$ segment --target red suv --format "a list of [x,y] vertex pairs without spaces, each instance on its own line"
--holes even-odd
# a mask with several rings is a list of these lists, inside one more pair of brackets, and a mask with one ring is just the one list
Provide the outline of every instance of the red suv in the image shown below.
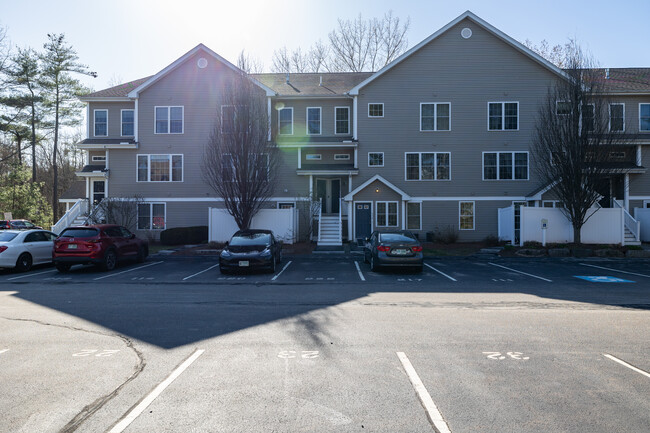
[[119,261],[125,259],[134,259],[142,263],[148,255],[148,243],[138,238],[124,227],[116,225],[91,225],[89,226],[69,227],[64,230],[54,242],[52,256],[54,265],[61,272],[67,272],[73,264],[94,264],[99,266],[104,270],[113,270]]

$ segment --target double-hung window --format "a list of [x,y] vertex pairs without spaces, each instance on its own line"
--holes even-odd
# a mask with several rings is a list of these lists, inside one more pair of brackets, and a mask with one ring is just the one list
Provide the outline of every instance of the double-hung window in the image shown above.
[[609,106],[609,130],[612,132],[623,132],[625,129],[625,105],[622,103],[610,103]]
[[138,205],[137,210],[138,216],[137,214],[138,228],[140,230],[164,230],[166,225],[165,223],[166,217],[166,203],[143,203]]
[[155,134],[182,134],[184,131],[184,106],[157,106],[155,109]]
[[488,102],[488,130],[492,131],[503,130],[518,130],[519,126],[518,110],[519,106],[519,102]]
[[321,107],[307,107],[307,135],[321,135]]
[[293,107],[286,107],[278,110],[279,134],[282,135],[293,135]]
[[149,155],[137,155],[137,182],[183,182],[183,154],[171,155],[167,154],[157,155],[151,154]]
[[350,130],[349,107],[335,107],[335,134],[349,134]]
[[483,180],[528,180],[528,152],[483,152]]
[[450,153],[446,152],[442,153],[437,153],[414,152],[405,154],[405,162],[406,180],[450,180]]
[[646,132],[650,132],[650,103],[640,103],[639,106],[639,131]]
[[134,136],[134,110],[126,109],[121,111],[121,136]]
[[406,205],[407,219],[406,229],[410,230],[421,230],[421,202],[408,202]]
[[595,114],[595,106],[592,102],[591,104],[583,104],[581,108],[581,114],[582,128],[584,132],[590,132],[594,130]]
[[459,230],[475,230],[475,201],[459,201]]
[[94,136],[98,137],[103,136],[108,136],[108,131],[107,127],[108,121],[108,110],[94,110]]
[[381,227],[397,227],[398,223],[398,202],[376,202],[376,226]]
[[420,103],[420,131],[450,131],[450,103]]

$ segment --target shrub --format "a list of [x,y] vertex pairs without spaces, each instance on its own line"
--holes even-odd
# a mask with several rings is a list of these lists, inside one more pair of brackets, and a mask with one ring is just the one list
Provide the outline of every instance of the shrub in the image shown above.
[[163,245],[197,244],[207,242],[208,238],[208,226],[194,226],[192,227],[181,227],[169,229],[162,231],[160,235],[160,240]]
[[450,225],[441,230],[437,228],[434,234],[434,242],[440,242],[444,244],[451,244],[457,242],[459,235],[458,231],[456,230],[454,226]]
[[637,245],[627,245],[624,247],[628,250],[643,250],[643,248],[641,246]]
[[491,247],[495,247],[500,245],[501,243],[498,237],[494,235],[487,235],[483,240],[483,242],[486,246]]
[[534,241],[526,241],[525,243],[524,241],[523,247],[530,249],[537,249],[542,248],[542,244],[540,242]]

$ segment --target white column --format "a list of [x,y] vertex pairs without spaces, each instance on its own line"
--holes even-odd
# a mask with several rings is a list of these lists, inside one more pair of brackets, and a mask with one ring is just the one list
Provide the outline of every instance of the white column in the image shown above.
[[298,159],[297,168],[300,169],[301,169],[301,147],[298,147],[298,151],[297,155]]
[[[109,183],[110,171],[105,172],[105,198],[109,197],[108,193]],[[109,167],[109,152],[107,149],[105,152],[105,167],[108,171]]]
[[353,99],[353,139],[356,140],[358,139],[358,96],[354,96]]
[[86,102],[86,115],[87,137],[85,138],[90,138],[90,111],[89,104],[90,103]]
[[313,200],[313,175],[309,175],[309,190],[310,200]]
[[636,162],[637,166],[642,166],[642,147],[641,145],[637,145],[636,158]]
[[135,101],[134,110],[134,139],[137,144],[138,142],[138,133],[139,129],[138,114],[138,100],[136,97]]
[[402,201],[402,225],[401,223],[402,230],[405,230],[406,228],[405,219],[406,221],[406,203],[403,199]]
[[349,174],[348,179],[348,192],[351,192],[352,190],[352,176],[353,175]]
[[272,107],[271,109],[272,105],[271,96],[267,97],[267,106],[268,126],[268,140],[271,141],[272,137],[272,132],[271,128],[272,122],[271,123]]
[[347,202],[348,210],[348,239],[349,241],[353,241],[355,239],[352,227],[352,222],[353,218],[352,214],[353,210],[352,201],[348,201],[350,202]]
[[354,149],[354,168],[357,169],[358,169],[358,149],[356,146]]
[[625,209],[629,212],[630,211],[629,206],[629,191],[630,187],[629,178],[629,173],[625,173],[624,178],[624,205]]

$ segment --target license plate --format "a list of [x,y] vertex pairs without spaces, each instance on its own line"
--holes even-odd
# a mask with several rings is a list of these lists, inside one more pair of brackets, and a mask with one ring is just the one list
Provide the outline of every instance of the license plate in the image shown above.
[[248,267],[249,265],[249,261],[239,261],[239,266],[242,267]]
[[68,244],[67,248],[70,249],[77,249],[78,247],[78,245],[76,244]]
[[408,250],[404,249],[396,249],[392,250],[392,253],[396,255],[406,255],[408,254]]

